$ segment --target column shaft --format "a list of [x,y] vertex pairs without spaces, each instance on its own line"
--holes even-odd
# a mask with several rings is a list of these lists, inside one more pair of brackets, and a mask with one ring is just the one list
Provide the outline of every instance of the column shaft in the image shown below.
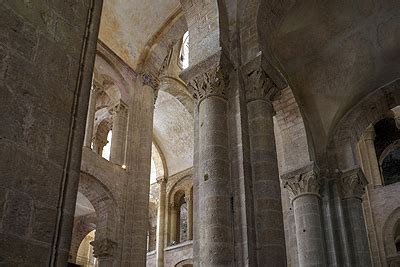
[[189,195],[187,199],[187,223],[188,227],[187,232],[187,239],[189,240],[193,240],[193,204],[192,195]]
[[200,266],[232,266],[233,254],[232,222],[231,189],[229,171],[229,162],[227,112],[228,106],[226,100],[219,97],[208,97],[200,103],[199,110],[200,135],[199,168],[199,193],[200,197],[199,204],[199,227],[201,232],[200,243]]
[[95,116],[97,90],[96,85],[95,86],[92,82],[92,88],[91,88],[89,101],[87,117],[86,124],[84,142],[84,146],[90,148],[91,148],[91,144],[93,139],[93,132]]
[[126,182],[126,190],[124,193],[126,197],[124,216],[125,225],[122,235],[123,240],[122,255],[122,266],[146,266],[146,259],[148,220],[148,213],[151,165],[151,155],[153,127],[154,102],[156,90],[156,86],[148,80],[153,76],[143,75],[142,79],[143,84],[138,86],[133,93],[129,113],[128,145],[126,162],[127,170],[131,175]]
[[319,198],[316,195],[306,194],[296,198],[293,202],[296,230],[297,245],[299,260],[299,266],[303,267],[310,266],[325,266],[326,264],[324,253],[324,239],[320,210],[321,210]]
[[114,163],[122,166],[125,162],[124,161],[125,151],[125,147],[127,123],[127,110],[124,104],[121,103],[112,109],[113,117],[112,137],[111,144],[110,160]]
[[273,111],[272,104],[264,100],[255,100],[247,104],[249,124],[250,143],[253,187],[254,210],[257,244],[257,257],[258,265],[261,266],[267,262],[277,266],[284,266],[286,263],[284,230],[280,186],[274,135],[273,119],[272,121]]
[[157,214],[157,230],[156,251],[156,267],[163,267],[164,265],[164,239],[165,219],[166,187],[166,181],[163,177],[158,183],[159,183],[159,202]]
[[170,239],[171,243],[175,241],[177,244],[179,240],[177,240],[177,219],[178,221],[177,214],[177,209],[175,206],[171,206],[170,211],[171,220],[170,231]]

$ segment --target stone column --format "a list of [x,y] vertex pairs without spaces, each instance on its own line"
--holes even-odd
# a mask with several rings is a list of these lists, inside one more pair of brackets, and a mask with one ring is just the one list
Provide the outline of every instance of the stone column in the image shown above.
[[96,83],[92,82],[92,88],[91,88],[89,101],[87,117],[86,124],[84,142],[84,146],[90,148],[91,148],[91,144],[93,140],[93,133],[95,116],[96,108],[96,101],[98,93],[100,89]]
[[224,59],[220,51],[182,74],[188,82],[188,87],[193,91],[197,104],[199,120],[199,151],[197,179],[199,192],[198,215],[199,240],[200,244],[199,251],[199,266],[234,266],[234,257],[233,222],[232,201],[232,186],[230,176],[229,151],[229,138],[227,118],[228,107],[227,96],[230,69],[228,60]]
[[90,243],[93,247],[93,251],[94,257],[98,258],[98,267],[113,267],[114,265],[114,255],[116,247],[116,242],[113,241],[109,239],[105,238],[106,239],[95,240]]
[[349,244],[349,251],[351,259],[351,266],[367,267],[372,265],[368,239],[362,204],[362,196],[364,193],[364,188],[368,183],[361,169],[357,167],[352,169],[344,171],[341,176],[339,188],[341,189],[342,199],[343,213],[345,224],[345,229]]
[[321,208],[319,190],[320,192],[320,180],[318,176],[318,168],[312,163],[295,171],[282,176],[282,182],[284,186],[289,192],[293,204],[295,220],[297,245],[298,250],[299,264],[300,267],[316,266],[326,266],[325,250],[323,229],[321,217]]
[[271,99],[277,91],[276,86],[261,66],[261,55],[245,65],[243,69],[244,75],[248,117],[250,144],[250,159],[252,170],[252,181],[254,208],[254,214],[257,245],[256,249],[258,266],[262,266],[266,263],[276,266],[285,266],[286,262],[286,253],[280,184],[276,150],[273,119],[274,112]]
[[122,101],[115,106],[111,109],[111,113],[113,116],[112,137],[111,144],[110,161],[114,163],[122,166],[124,163],[126,139],[127,121],[128,111],[127,107]]
[[375,148],[374,142],[375,138],[375,131],[373,126],[369,126],[364,134],[364,138],[365,142],[366,150],[367,155],[369,164],[371,179],[371,183],[372,182],[374,186],[381,185],[382,185],[382,180],[376,153]]
[[153,129],[153,123],[154,105],[158,89],[158,80],[150,74],[144,73],[137,79],[137,87],[133,89],[129,112],[129,116],[126,169],[131,176],[127,179],[124,193],[126,198],[124,214],[124,228],[122,232],[123,243],[122,252],[122,259],[121,266],[146,266],[146,252],[148,221],[149,192],[150,188],[151,156]]
[[166,178],[162,177],[162,178],[157,180],[157,181],[159,185],[159,202],[157,214],[157,229],[156,252],[156,267],[163,267],[164,265],[164,237],[165,221],[165,217],[166,195],[166,186],[167,182]]
[[193,203],[192,196],[191,194],[187,194],[185,198],[185,200],[187,204],[187,240],[193,240]]
[[173,243],[178,243],[177,236],[177,229],[178,213],[177,208],[173,202],[170,206],[170,223],[171,221],[170,228],[170,242]]

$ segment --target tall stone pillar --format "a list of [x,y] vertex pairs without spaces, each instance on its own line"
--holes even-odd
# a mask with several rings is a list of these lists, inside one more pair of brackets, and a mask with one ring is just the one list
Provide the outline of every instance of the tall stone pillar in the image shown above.
[[296,234],[299,262],[299,267],[316,266],[326,266],[325,249],[323,229],[321,215],[320,192],[320,180],[318,176],[318,168],[312,163],[297,170],[282,176],[282,181],[284,186],[289,192],[293,204],[296,230]]
[[157,214],[157,231],[156,236],[157,234],[156,247],[156,267],[163,267],[164,265],[164,239],[165,221],[165,217],[166,195],[166,186],[167,182],[166,178],[162,177],[162,178],[157,180],[157,181],[159,185],[159,202]]
[[124,193],[126,197],[124,216],[125,225],[122,234],[123,241],[121,266],[146,266],[146,258],[148,219],[149,193],[150,187],[151,158],[151,154],[153,130],[153,123],[154,105],[158,89],[158,81],[150,74],[145,73],[138,77],[137,87],[133,90],[131,104],[130,102],[129,116],[126,169],[130,175],[129,179],[127,179]]
[[178,216],[178,212],[177,208],[174,203],[170,205],[170,242],[173,243],[177,243],[180,241],[178,240],[177,239],[177,230]]
[[276,150],[273,119],[274,112],[271,99],[277,90],[275,85],[266,73],[261,66],[261,55],[244,66],[243,70],[244,74],[249,129],[252,176],[252,181],[254,208],[254,214],[257,245],[256,249],[258,266],[262,266],[266,263],[276,266],[285,266],[286,262],[286,253],[280,184]]
[[106,238],[105,239],[95,240],[90,243],[93,247],[93,251],[94,257],[98,258],[98,267],[113,267],[114,265],[114,255],[116,247],[116,243],[113,241]]
[[186,77],[190,89],[193,90],[194,96],[197,101],[199,130],[199,148],[197,176],[197,186],[199,198],[197,220],[199,231],[199,266],[234,266],[234,245],[232,225],[232,188],[230,177],[229,150],[228,140],[229,140],[227,117],[228,108],[227,93],[229,78],[229,63],[223,58],[222,53],[219,52],[192,67],[185,73],[181,75]]
[[84,142],[84,146],[90,148],[91,148],[91,144],[93,140],[93,133],[95,116],[96,108],[96,101],[98,93],[100,89],[96,83],[92,82],[92,87],[90,91],[88,110],[86,124]]
[[187,240],[193,240],[193,204],[192,195],[190,194],[188,194],[185,199],[185,200],[187,204]]
[[127,107],[122,101],[115,106],[110,110],[113,116],[112,137],[111,144],[110,161],[114,163],[122,166],[124,163],[126,139],[127,121],[128,111]]
[[367,267],[372,265],[368,239],[362,204],[362,196],[364,193],[364,188],[368,183],[361,169],[357,167],[352,169],[344,171],[340,179],[340,186],[342,197],[343,214],[345,225],[345,231],[348,238],[349,248],[348,248],[351,260],[351,266]]

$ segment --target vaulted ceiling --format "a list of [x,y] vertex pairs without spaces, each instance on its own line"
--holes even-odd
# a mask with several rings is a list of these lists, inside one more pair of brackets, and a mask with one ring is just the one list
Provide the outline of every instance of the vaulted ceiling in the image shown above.
[[321,1],[317,0],[285,0],[283,1],[264,1],[263,9],[259,16],[259,30],[264,48],[271,60],[282,72],[289,82],[296,97],[299,102],[313,134],[317,149],[323,149],[332,130],[345,113],[362,98],[372,91],[400,76],[400,1],[392,0]]
[[158,34],[166,23],[180,7],[180,0],[104,0],[99,37],[99,38],[121,58],[134,69],[136,68],[138,61],[145,49],[148,49],[147,45],[157,38]]

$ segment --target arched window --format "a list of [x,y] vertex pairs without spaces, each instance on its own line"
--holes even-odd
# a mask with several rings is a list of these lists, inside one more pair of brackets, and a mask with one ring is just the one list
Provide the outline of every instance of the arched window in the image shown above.
[[170,207],[170,245],[173,245],[184,242],[188,240],[188,204],[187,204],[185,192],[179,189],[174,195],[174,201]]
[[110,130],[107,135],[107,142],[106,144],[103,148],[102,153],[102,157],[108,160],[110,160],[111,145],[112,135],[112,130]]
[[76,264],[80,266],[85,266],[92,267],[97,266],[97,259],[94,257],[93,252],[93,247],[91,244],[92,240],[93,242],[95,238],[95,230],[91,231],[91,233],[90,231],[82,241],[79,247],[76,260]]
[[400,131],[396,125],[396,121],[392,118],[385,118],[375,124],[374,128],[375,132],[375,137],[374,144],[377,157],[379,161],[380,168],[384,183],[384,185],[389,185],[400,181]]
[[179,65],[180,65],[182,69],[186,69],[189,65],[189,32],[187,31],[184,35],[182,39],[182,43],[179,56]]

